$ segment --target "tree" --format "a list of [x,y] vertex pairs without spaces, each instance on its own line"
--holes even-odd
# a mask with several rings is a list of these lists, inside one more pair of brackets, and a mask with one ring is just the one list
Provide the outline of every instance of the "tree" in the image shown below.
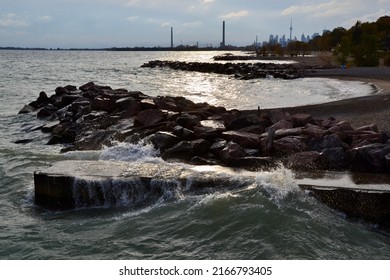
[[348,36],[344,36],[343,38],[342,36],[340,43],[334,50],[333,55],[334,55],[337,62],[343,65],[347,64],[349,58],[351,54],[352,50],[351,38]]

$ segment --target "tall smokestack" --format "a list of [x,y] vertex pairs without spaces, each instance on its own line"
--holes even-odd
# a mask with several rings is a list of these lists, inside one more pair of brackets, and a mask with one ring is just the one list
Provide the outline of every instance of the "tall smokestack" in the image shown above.
[[173,39],[173,27],[171,27],[171,48],[174,48]]
[[225,21],[223,21],[223,30],[222,34],[223,32],[222,37],[222,41],[221,46],[224,47],[225,47]]

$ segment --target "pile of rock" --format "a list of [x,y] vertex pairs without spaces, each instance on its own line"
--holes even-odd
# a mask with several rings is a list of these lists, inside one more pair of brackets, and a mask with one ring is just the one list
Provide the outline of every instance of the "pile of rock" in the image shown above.
[[19,113],[37,112],[37,117],[47,119],[48,123],[41,127],[43,133],[52,133],[48,144],[67,143],[63,151],[78,150],[96,150],[115,141],[138,142],[142,139],[152,143],[164,159],[176,159],[195,164],[216,164],[257,169],[271,166],[276,162],[284,162],[288,167],[306,169],[317,168],[335,170],[352,169],[361,171],[380,172],[390,172],[390,151],[389,134],[382,132],[374,125],[353,129],[349,123],[331,118],[324,120],[313,119],[309,114],[291,114],[281,110],[268,110],[251,112],[235,110],[227,110],[223,107],[217,107],[204,103],[195,103],[182,97],[150,97],[138,91],[129,91],[125,89],[113,89],[107,86],[100,86],[91,82],[82,86],[78,89],[74,86],[58,87],[50,98],[42,91],[37,100],[24,107]]
[[167,61],[156,60],[154,61],[150,61],[142,65],[141,67],[155,68],[157,67],[164,68],[168,68],[176,70],[191,71],[206,73],[214,73],[228,75],[234,75],[236,79],[250,80],[248,79],[266,78],[267,76],[271,76],[275,78],[288,79],[294,79],[303,77],[304,69],[294,64],[286,64],[260,63],[213,63],[191,62]]

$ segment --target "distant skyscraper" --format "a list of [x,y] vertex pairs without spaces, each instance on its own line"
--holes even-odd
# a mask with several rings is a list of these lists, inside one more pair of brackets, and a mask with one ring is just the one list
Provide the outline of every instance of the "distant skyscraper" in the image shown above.
[[292,34],[293,28],[292,24],[292,20],[291,18],[290,29],[290,41],[292,41]]

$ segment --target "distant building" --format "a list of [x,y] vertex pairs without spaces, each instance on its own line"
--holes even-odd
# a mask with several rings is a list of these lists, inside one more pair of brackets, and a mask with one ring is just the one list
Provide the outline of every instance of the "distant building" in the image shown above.
[[317,38],[315,37],[320,37],[320,34],[319,33],[315,33],[312,35],[312,39]]

